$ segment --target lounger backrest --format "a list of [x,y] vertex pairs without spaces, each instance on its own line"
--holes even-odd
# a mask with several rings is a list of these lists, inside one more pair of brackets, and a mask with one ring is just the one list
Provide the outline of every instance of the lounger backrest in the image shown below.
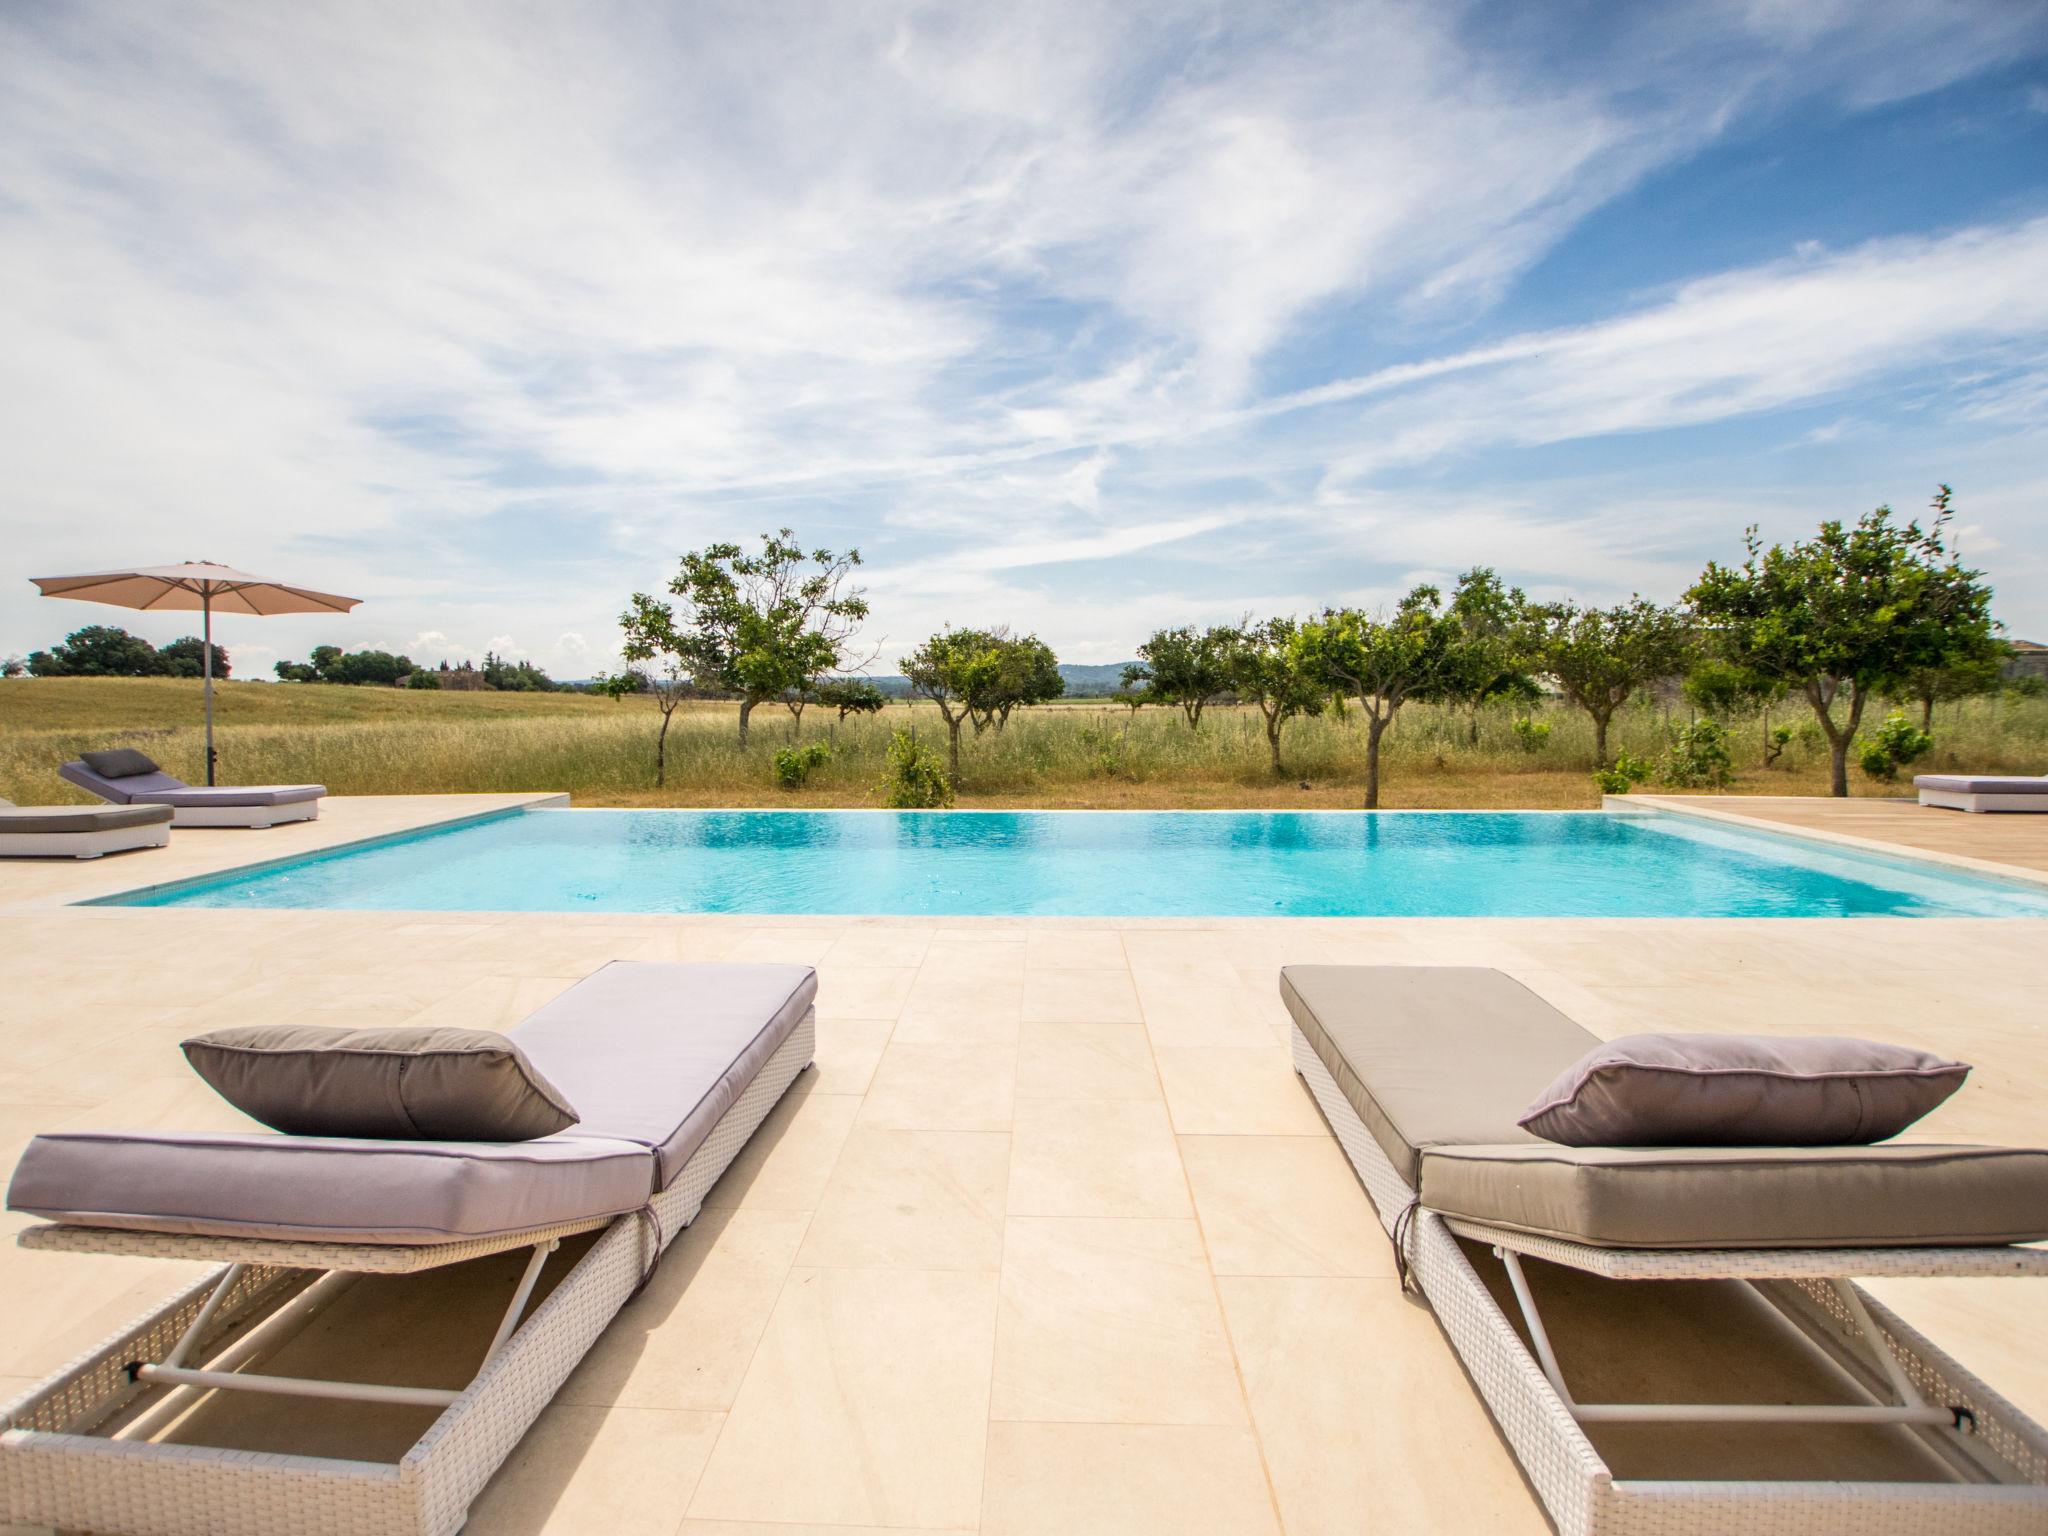
[[71,761],[59,765],[58,774],[68,782],[114,804],[128,804],[139,798],[190,788],[184,781],[160,770],[150,773],[112,778],[97,773],[82,761]]
[[1534,1142],[1515,1122],[1552,1080],[1598,1042],[1596,1038],[1513,978],[1489,967],[1293,965],[1281,970],[1281,995],[1295,1021],[1408,1186],[1418,1187],[1422,1153],[1432,1146]]
[[580,1125],[564,1133],[638,1142],[653,1149],[659,1165],[659,1183],[664,1187],[813,1004],[817,975],[808,965],[683,965],[618,961],[597,971],[521,1022],[510,1032],[530,1061],[559,1090],[580,1116]]

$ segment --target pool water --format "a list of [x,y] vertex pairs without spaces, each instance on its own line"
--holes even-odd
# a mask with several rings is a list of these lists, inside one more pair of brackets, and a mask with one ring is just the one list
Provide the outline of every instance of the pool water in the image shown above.
[[2048,890],[1657,813],[829,812],[530,810],[127,897],[122,905],[401,910],[1132,916],[2048,916]]

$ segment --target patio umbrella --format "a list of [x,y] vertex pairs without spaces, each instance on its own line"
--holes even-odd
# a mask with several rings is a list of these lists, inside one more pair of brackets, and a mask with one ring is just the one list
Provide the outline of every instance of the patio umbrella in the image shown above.
[[261,616],[313,612],[346,613],[361,600],[313,591],[263,579],[211,562],[183,564],[31,579],[44,596],[70,598],[147,611],[199,609],[203,615],[202,663],[206,732],[206,783],[215,783],[211,622],[214,611]]

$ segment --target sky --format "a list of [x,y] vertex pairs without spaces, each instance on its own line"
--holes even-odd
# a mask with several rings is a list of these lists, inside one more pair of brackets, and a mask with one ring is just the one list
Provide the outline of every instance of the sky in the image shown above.
[[82,623],[117,622],[162,643],[193,621],[36,598],[27,577],[204,558],[364,600],[348,618],[225,619],[217,634],[244,676],[324,642],[458,661],[491,649],[573,679],[613,666],[626,596],[664,585],[683,550],[789,525],[806,544],[861,550],[876,669],[948,622],[1033,630],[1071,662],[1123,661],[1153,627],[1389,603],[1411,585],[1486,563],[1537,597],[1676,599],[1707,560],[1739,558],[1746,524],[1775,539],[1955,485],[1958,539],[2013,634],[2048,641],[2048,7],[2009,0],[1419,3],[728,3],[100,3],[0,7],[0,656],[46,646]]

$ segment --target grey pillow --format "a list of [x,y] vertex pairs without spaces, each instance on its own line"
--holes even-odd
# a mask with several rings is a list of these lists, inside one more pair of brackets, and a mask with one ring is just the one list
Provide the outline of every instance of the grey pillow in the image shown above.
[[1868,1144],[1897,1135],[1960,1088],[1971,1067],[1920,1051],[1847,1037],[1781,1037],[1704,1034],[1637,1034],[1602,1043],[1565,1071],[1517,1122],[1538,1137],[1569,1146],[1807,1146]]
[[509,1038],[492,1032],[454,1028],[341,1028],[299,1025],[233,1027],[185,1040],[180,1047],[197,1073],[238,1109],[276,1130],[298,1135],[465,1141],[523,1141],[560,1132],[580,1118]]
[[81,759],[91,771],[105,779],[118,779],[160,772],[159,765],[138,750],[124,748],[82,753]]

